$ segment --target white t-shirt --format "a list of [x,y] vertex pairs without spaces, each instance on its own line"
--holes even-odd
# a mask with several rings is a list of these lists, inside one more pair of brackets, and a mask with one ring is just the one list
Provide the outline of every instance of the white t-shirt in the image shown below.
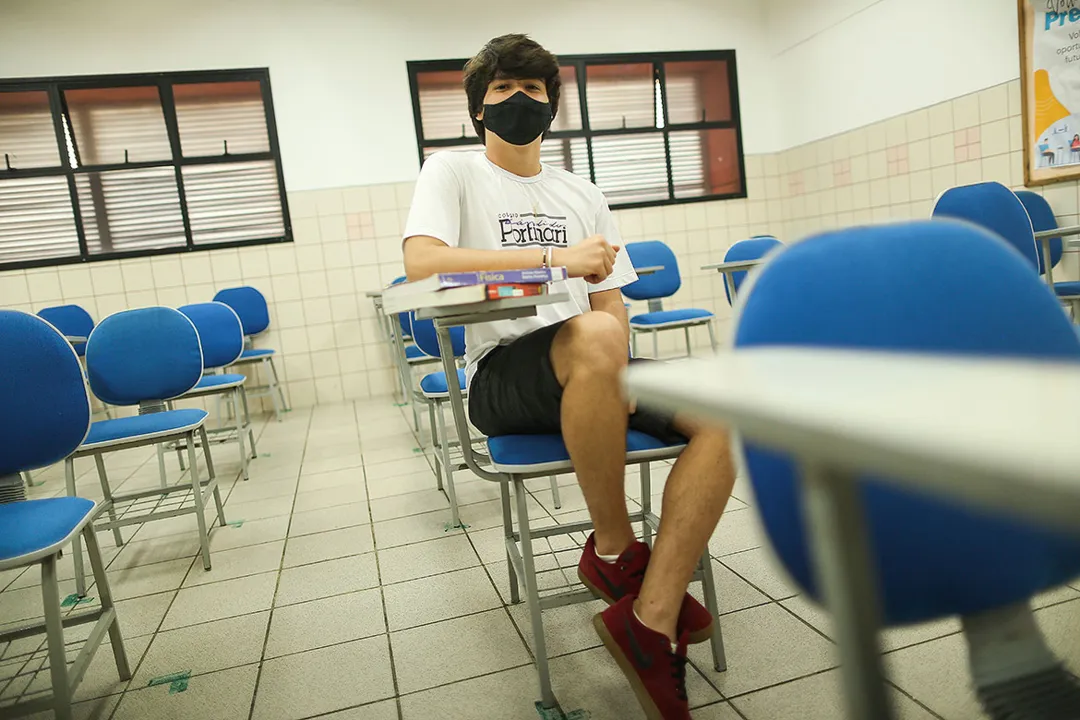
[[[428,158],[422,167],[403,237],[431,236],[453,247],[487,250],[507,250],[546,246],[566,248],[596,234],[603,235],[612,245],[622,245],[614,219],[602,192],[590,182],[556,167],[544,164],[540,174],[532,177],[519,177],[493,164],[483,151],[441,151]],[[578,315],[590,310],[589,293],[619,288],[638,279],[626,252],[619,250],[611,276],[595,286],[578,277],[551,285],[550,293],[566,292],[570,299],[561,303],[539,306],[535,317],[469,325],[466,329],[467,376],[470,383],[479,360],[494,348],[535,330]]]

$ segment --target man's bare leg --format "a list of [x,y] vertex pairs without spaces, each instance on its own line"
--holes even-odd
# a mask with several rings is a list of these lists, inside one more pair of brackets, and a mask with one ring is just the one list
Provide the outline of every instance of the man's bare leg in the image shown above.
[[626,507],[625,486],[625,465],[628,407],[620,387],[620,373],[628,362],[626,331],[612,315],[602,312],[589,312],[568,320],[555,336],[550,353],[555,375],[563,389],[561,408],[562,435],[570,455],[594,526],[596,550],[601,555],[618,555],[635,540]]
[[677,640],[676,629],[683,601],[689,582],[730,497],[735,477],[728,432],[721,428],[701,425],[677,416],[674,427],[691,441],[680,455],[668,477],[663,495],[662,518],[652,555],[635,609],[640,620],[648,627]]

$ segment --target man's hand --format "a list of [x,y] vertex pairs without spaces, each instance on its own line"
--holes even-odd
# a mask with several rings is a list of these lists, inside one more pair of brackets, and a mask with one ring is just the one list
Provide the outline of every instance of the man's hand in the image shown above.
[[569,277],[582,277],[589,283],[594,284],[602,282],[611,274],[619,247],[610,245],[602,235],[594,235],[569,248],[558,248],[553,253],[552,260],[554,265],[566,267]]

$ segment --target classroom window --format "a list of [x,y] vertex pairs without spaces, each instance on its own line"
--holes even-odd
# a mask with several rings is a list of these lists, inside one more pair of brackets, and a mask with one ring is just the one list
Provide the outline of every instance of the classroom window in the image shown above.
[[267,69],[0,81],[0,270],[288,241],[292,239]]
[[[559,112],[541,148],[542,161],[589,179],[604,191],[612,207],[635,207],[742,197],[746,196],[734,51],[711,51],[616,55],[559,56],[563,86]],[[462,84],[464,60],[408,62],[420,162],[439,150],[477,151],[483,148],[472,127]]]

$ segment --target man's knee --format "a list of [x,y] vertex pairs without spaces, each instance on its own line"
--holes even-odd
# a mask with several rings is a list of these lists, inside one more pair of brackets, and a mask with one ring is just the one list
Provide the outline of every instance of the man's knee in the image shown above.
[[566,322],[556,336],[552,351],[553,360],[561,380],[571,372],[576,371],[613,375],[617,375],[628,362],[628,350],[626,330],[615,317],[607,313],[593,311],[574,317]]
[[731,435],[729,430],[722,425],[704,422],[694,419],[677,416],[674,423],[675,429],[697,445],[706,447],[711,451],[717,454],[726,456],[731,454]]

